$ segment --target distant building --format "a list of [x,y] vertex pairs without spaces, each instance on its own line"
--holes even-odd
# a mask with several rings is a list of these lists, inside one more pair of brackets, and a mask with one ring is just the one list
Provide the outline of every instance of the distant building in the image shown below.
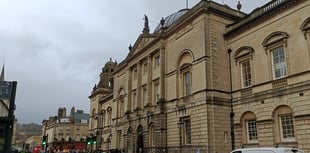
[[56,150],[60,149],[69,150],[73,149],[76,150],[85,150],[86,148],[86,143],[85,145],[86,138],[88,134],[88,128],[89,114],[85,114],[83,110],[77,110],[76,112],[74,107],[73,106],[70,113],[68,117],[66,113],[66,108],[59,108],[58,111],[58,115],[56,116],[52,116],[47,120],[43,120],[42,123],[42,137],[47,135],[47,145],[49,146],[45,147],[49,150]]
[[27,138],[24,140],[24,147],[23,149],[27,151],[27,150],[32,151],[33,151],[36,146],[41,146],[41,136],[31,136]]

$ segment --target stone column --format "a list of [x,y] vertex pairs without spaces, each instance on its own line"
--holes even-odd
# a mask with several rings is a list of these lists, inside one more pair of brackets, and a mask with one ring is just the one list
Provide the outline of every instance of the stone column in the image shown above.
[[160,97],[158,98],[162,99],[165,99],[165,49],[164,44],[161,44],[160,49],[160,81],[159,79],[160,87]]
[[148,100],[146,105],[145,103],[145,106],[149,106],[152,105],[152,80],[153,66],[152,66],[153,64],[152,55],[149,55],[148,58],[148,81],[147,85],[148,95]]
[[142,90],[141,92],[142,77],[142,63],[140,60],[137,65],[137,80],[138,78],[137,83],[137,98],[136,96],[137,100],[136,98],[137,102],[137,107],[135,108],[139,110],[144,106],[140,105],[142,104],[141,101],[142,101],[141,94]]
[[132,69],[130,68],[127,69],[128,77],[128,101],[127,110],[129,111],[133,111],[131,110],[132,108],[131,109],[132,101]]

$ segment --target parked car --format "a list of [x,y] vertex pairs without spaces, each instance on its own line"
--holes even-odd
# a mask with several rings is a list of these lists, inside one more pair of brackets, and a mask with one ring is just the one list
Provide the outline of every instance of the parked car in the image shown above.
[[230,152],[232,153],[303,153],[305,152],[301,150],[296,148],[243,148],[241,149],[237,149]]

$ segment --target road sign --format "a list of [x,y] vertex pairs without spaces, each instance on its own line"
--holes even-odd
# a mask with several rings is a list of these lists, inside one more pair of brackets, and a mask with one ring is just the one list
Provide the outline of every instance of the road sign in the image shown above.
[[11,98],[12,86],[12,82],[4,81],[0,81],[0,99],[5,99],[9,100]]

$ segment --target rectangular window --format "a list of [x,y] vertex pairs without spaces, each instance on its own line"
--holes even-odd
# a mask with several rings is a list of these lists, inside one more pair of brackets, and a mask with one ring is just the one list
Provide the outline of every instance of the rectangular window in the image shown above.
[[160,56],[156,56],[155,59],[155,64],[154,68],[155,68],[159,67],[160,63]]
[[241,63],[241,71],[242,75],[241,73],[242,81],[242,87],[248,87],[252,85],[251,80],[251,71],[250,60],[246,60],[246,61]]
[[286,75],[286,64],[284,48],[282,47],[275,49],[272,51],[273,66],[274,76],[275,79],[285,77]]
[[159,99],[160,95],[160,91],[159,82],[156,82],[154,85],[154,91],[155,89],[154,95],[155,93],[155,99],[154,97],[156,103]]
[[119,117],[123,117],[122,116],[124,113],[124,100],[123,99],[119,101]]
[[134,110],[136,108],[137,104],[137,95],[135,89],[133,92],[132,108]]
[[147,74],[148,69],[148,65],[149,64],[145,63],[143,65],[143,75]]
[[256,121],[254,120],[251,120],[247,121],[247,130],[248,142],[257,142],[257,130]]
[[137,70],[136,67],[133,71],[133,80],[137,80]]
[[184,96],[189,96],[191,93],[190,86],[191,88],[191,75],[189,71],[187,72],[186,72],[182,75],[184,75]]
[[116,148],[121,148],[120,143],[121,145],[122,131],[120,130],[118,131],[117,132],[117,137],[116,141],[117,139],[116,144]]
[[183,120],[184,124],[184,129],[185,127],[184,132],[184,138],[183,139],[185,144],[191,144],[191,124],[190,119],[185,119]]
[[147,89],[145,85],[143,88],[143,102],[146,103],[147,103]]
[[288,115],[281,115],[280,118],[280,123],[282,135],[282,139],[285,140],[294,140],[294,131],[293,118],[291,114],[286,114]]

